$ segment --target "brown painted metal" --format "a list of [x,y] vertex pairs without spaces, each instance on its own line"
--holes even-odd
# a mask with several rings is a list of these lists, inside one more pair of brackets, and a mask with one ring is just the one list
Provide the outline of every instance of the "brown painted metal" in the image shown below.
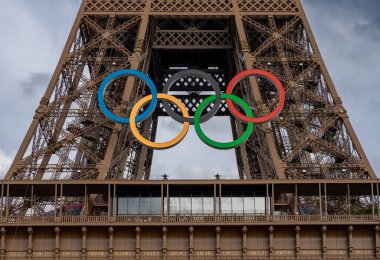
[[[103,78],[112,71],[127,67],[151,72],[157,65],[150,57],[155,53],[165,58],[164,49],[186,50],[196,52],[200,50],[233,49],[236,67],[235,71],[252,68],[260,68],[273,72],[284,84],[287,95],[285,108],[279,117],[257,129],[248,142],[237,150],[238,166],[241,179],[261,178],[372,178],[376,177],[354,132],[320,54],[300,1],[244,1],[240,0],[183,2],[179,1],[101,1],[89,0],[83,2],[56,70],[16,157],[5,179],[132,179],[149,178],[152,153],[137,143],[126,128],[111,122],[101,114],[96,104],[96,91]],[[276,99],[275,93],[269,100],[268,94],[273,91],[268,83],[251,78],[249,85],[241,84],[239,93],[247,98],[261,115],[272,109]],[[143,95],[144,86],[130,77],[123,87],[117,87],[114,93],[110,93],[107,100],[113,109],[127,115],[133,103]],[[145,122],[145,129],[153,129],[150,124],[156,125],[157,116],[152,122]],[[242,127],[235,124],[237,135]]]
[[[299,0],[89,0],[83,0],[60,60],[12,165],[1,185],[1,238],[0,259],[271,259],[300,259],[304,258],[327,259],[380,259],[380,236],[379,183],[357,138],[325,65]],[[273,73],[283,82],[287,96],[284,109],[276,119],[256,128],[248,141],[236,149],[239,180],[149,180],[153,151],[137,143],[126,126],[111,122],[98,110],[96,96],[100,83],[109,73],[122,68],[138,69],[153,76],[158,88],[175,70],[168,67],[178,64],[207,71],[225,84],[238,71],[253,68],[264,69]],[[278,98],[276,90],[264,79],[251,78],[236,86],[236,93],[250,103],[256,115],[263,115],[273,109]],[[114,112],[127,116],[133,104],[145,94],[146,85],[129,76],[127,80],[118,79],[106,92],[105,101]],[[160,201],[160,215],[119,215],[118,197],[133,195],[137,189],[142,197],[156,196]],[[190,186],[212,201],[211,214],[177,214],[170,209],[171,200],[182,196]],[[244,197],[247,187],[261,196],[265,202],[264,214],[223,213],[223,199],[229,196]],[[145,137],[155,139],[158,116],[166,115],[158,108],[151,118],[138,126]],[[192,96],[178,96],[186,103],[189,110],[203,99],[200,84],[187,90]],[[232,133],[237,137],[245,126],[231,117]],[[230,115],[223,104],[217,115]],[[219,68],[213,71],[208,68],[210,60]],[[178,89],[186,91],[181,84]]]

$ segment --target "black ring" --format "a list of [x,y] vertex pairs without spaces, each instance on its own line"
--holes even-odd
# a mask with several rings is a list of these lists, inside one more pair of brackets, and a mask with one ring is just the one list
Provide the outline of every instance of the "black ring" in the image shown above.
[[[179,80],[187,76],[194,76],[206,80],[211,86],[214,89],[216,97],[214,105],[210,111],[200,117],[200,123],[204,123],[213,117],[218,111],[222,101],[221,94],[221,90],[218,83],[212,76],[205,72],[198,70],[189,69],[191,70],[185,70],[175,73],[164,85],[162,93],[167,94],[172,86]],[[167,113],[175,120],[180,123],[189,122],[192,126],[194,123],[194,117],[185,118],[173,111],[169,104],[168,100],[163,100],[162,102]]]

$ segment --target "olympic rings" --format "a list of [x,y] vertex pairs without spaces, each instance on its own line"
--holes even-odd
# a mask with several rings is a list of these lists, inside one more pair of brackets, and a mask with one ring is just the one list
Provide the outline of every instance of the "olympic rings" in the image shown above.
[[135,120],[139,122],[149,117],[153,112],[156,107],[157,103],[157,89],[153,81],[145,74],[139,71],[130,69],[125,69],[123,70],[115,71],[106,77],[101,84],[98,93],[98,103],[101,110],[104,114],[106,116],[110,119],[117,122],[122,123],[130,123],[130,118],[126,118],[118,116],[112,113],[107,107],[105,103],[103,95],[106,89],[111,83],[113,81],[120,77],[125,76],[132,75],[143,80],[147,84],[151,91],[152,95],[152,101],[146,110],[141,114],[137,116]]
[[[163,88],[163,93],[169,94],[168,93],[171,87],[179,80],[187,76],[194,76],[206,80],[211,86],[214,89],[216,97],[214,105],[211,110],[204,115],[200,117],[200,123],[206,122],[214,116],[217,112],[220,106],[221,102],[221,91],[218,82],[211,76],[209,74],[202,71],[189,69],[189,70],[180,71],[173,75],[165,84]],[[167,101],[163,100],[163,104],[166,112],[175,120],[180,123],[189,122],[192,126],[194,123],[194,118],[185,118],[181,116],[174,112]]]
[[[152,99],[152,95],[148,95],[138,101],[132,109],[130,117],[130,125],[132,133],[140,143],[151,148],[158,149],[164,149],[172,147],[179,143],[186,135],[189,128],[189,123],[185,122],[182,129],[178,135],[172,140],[161,143],[153,142],[144,138],[139,132],[137,128],[135,118],[140,108],[150,100]],[[185,106],[180,100],[173,96],[167,94],[159,93],[158,95],[158,99],[165,99],[170,101],[177,105],[180,109],[184,117],[188,119],[189,115]]]
[[234,87],[237,83],[239,81],[250,76],[263,76],[271,81],[277,88],[279,92],[279,102],[275,109],[270,113],[264,116],[256,118],[246,116],[240,113],[236,108],[231,100],[227,98],[227,104],[232,114],[245,122],[262,123],[269,121],[277,116],[281,111],[284,105],[285,99],[285,92],[281,82],[272,74],[266,71],[257,69],[252,69],[241,72],[234,77],[230,82],[227,87],[226,93],[231,94]]
[[[166,82],[163,88],[163,93],[157,93],[157,89],[153,81],[145,74],[139,71],[128,69],[124,69],[112,73],[105,78],[99,87],[98,96],[98,103],[101,110],[107,117],[114,121],[121,123],[130,123],[131,132],[141,144],[154,149],[164,149],[172,147],[179,143],[186,135],[189,129],[189,125],[194,124],[196,132],[203,142],[212,147],[219,149],[229,149],[234,148],[240,145],[251,135],[254,126],[253,123],[264,123],[274,118],[280,113],[283,108],[285,100],[285,91],[280,81],[272,74],[264,70],[254,69],[243,71],[236,75],[230,82],[227,87],[226,93],[222,93],[216,80],[208,74],[204,72],[196,70],[187,70],[176,73]],[[103,95],[106,89],[115,79],[131,75],[139,78],[147,84],[151,91],[151,95],[145,96],[134,105],[130,114],[130,118],[118,116],[111,112],[106,106]],[[279,101],[275,109],[267,115],[255,118],[249,105],[241,98],[232,94],[233,89],[240,80],[250,76],[263,76],[272,82],[278,90],[279,94]],[[246,123],[247,127],[242,135],[238,138],[230,142],[223,143],[215,141],[206,136],[202,130],[200,124],[210,119],[216,114],[220,107],[222,99],[226,99],[227,106],[230,110],[231,114]],[[183,124],[181,131],[174,139],[161,143],[153,142],[147,139],[140,134],[137,128],[137,123],[148,118],[154,111],[158,103],[158,99],[162,99],[165,110],[174,120]],[[174,83],[186,76],[194,76],[206,80],[212,87],[216,94],[207,98],[197,107],[194,117],[190,118],[189,113],[183,103],[177,98],[167,94]],[[176,113],[170,106],[168,101],[172,102],[181,110],[182,116]],[[142,113],[138,115],[139,109],[150,101],[150,103],[147,109]],[[212,108],[206,114],[202,115],[203,111],[214,101]],[[243,109],[246,115],[239,112],[233,103],[234,102]]]
[[[200,117],[205,108],[209,105],[209,103],[216,99],[216,95],[214,95],[207,98],[200,104],[195,113],[194,120],[194,124],[196,132],[203,142],[210,146],[214,148],[221,149],[229,149],[234,148],[242,144],[251,134],[253,130],[253,123],[249,122],[247,127],[244,133],[237,139],[233,141],[225,143],[218,142],[211,139],[205,135],[200,126]],[[244,100],[237,96],[230,94],[226,94],[224,93],[220,96],[223,98],[232,100],[239,104],[243,109],[248,116],[252,117],[253,113],[248,104]]]

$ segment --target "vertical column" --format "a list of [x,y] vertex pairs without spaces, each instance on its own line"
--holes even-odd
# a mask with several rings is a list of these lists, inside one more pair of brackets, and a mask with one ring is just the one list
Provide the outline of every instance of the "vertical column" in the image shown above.
[[168,231],[166,227],[165,226],[162,228],[162,232],[163,238],[162,236],[163,241],[162,248],[162,259],[165,260],[166,260],[167,256],[167,233]]
[[347,184],[347,197],[348,203],[347,201],[348,207],[348,214],[350,217],[351,213],[351,199],[350,190],[350,186],[351,185]]
[[319,206],[320,216],[322,216],[322,200],[321,187],[321,183],[318,183],[319,195]]
[[62,215],[63,201],[63,197],[62,199],[63,195],[63,184],[61,184],[60,187],[60,201],[59,205],[60,203],[59,212],[59,218],[61,222]]
[[[217,188],[216,190],[217,185],[215,184],[214,183],[213,192],[214,190],[213,201],[213,206],[214,218],[214,220],[217,214],[216,203],[216,198]],[[203,199],[202,200],[203,202]],[[203,209],[203,206],[202,207]]]
[[[138,58],[142,51],[143,44],[146,34],[148,28],[149,16],[151,4],[151,0],[146,0],[146,5],[144,9],[144,12],[141,17],[142,17],[141,21],[136,38],[134,49],[134,53],[129,58],[131,66],[130,69],[137,69],[140,63]],[[99,174],[98,179],[104,179],[109,168],[110,162],[117,143],[118,136],[121,126],[120,124],[115,124],[108,145],[104,158],[98,166],[99,170]],[[125,89],[123,95],[122,101],[130,101],[131,94],[134,89],[135,77],[128,77],[125,84]],[[145,153],[147,147],[143,146],[141,153]],[[125,168],[125,161],[120,165]],[[124,168],[121,169],[123,172]]]
[[327,186],[325,182],[324,184],[324,202],[325,206],[324,204],[325,216],[327,217],[328,212],[327,209]]
[[[89,215],[91,210],[89,208],[90,203],[89,202],[90,196],[88,195],[87,188],[87,184],[85,184],[84,195],[85,202],[84,209],[85,207],[84,212],[84,216],[88,216]],[[90,204],[93,205],[93,203]]]
[[[106,150],[104,158],[97,166],[99,173],[97,179],[105,179],[107,171],[109,168],[113,153],[116,146],[119,133],[121,127],[122,126],[118,123],[117,122],[112,130],[112,133]],[[129,100],[135,81],[136,80],[132,77],[128,77],[125,84],[125,89],[123,99],[123,101],[129,101]],[[133,69],[137,69],[139,64],[137,57],[133,56],[130,56],[129,58],[131,66],[130,68]],[[123,168],[121,172],[124,170]],[[141,25],[140,28],[141,30]]]
[[113,215],[115,221],[115,217],[117,212],[117,201],[116,190],[117,186],[115,183],[113,186],[113,211],[112,217]]
[[326,258],[327,256],[327,246],[326,241],[327,243],[326,239],[327,227],[325,226],[323,226],[321,230],[322,230],[322,254],[323,258]]
[[87,229],[86,227],[82,227],[82,259],[86,259],[87,247]]
[[268,219],[268,215],[271,215],[269,214],[268,213],[268,203],[269,191],[269,187],[267,182],[266,186],[265,195],[265,213],[267,221]]
[[30,202],[31,214],[34,215],[34,211],[35,211],[34,207],[35,203],[34,192],[34,185],[31,185],[31,191]]
[[271,214],[272,218],[274,216],[274,212],[275,208],[274,209],[275,199],[275,194],[274,187],[275,187],[273,183],[271,185],[272,192],[271,195]]
[[55,260],[58,260],[59,259],[60,247],[60,229],[59,227],[55,227],[54,231],[55,233],[55,250],[54,254],[55,256]]
[[1,246],[0,259],[3,260],[5,259],[5,241],[6,229],[3,227],[2,226],[0,231],[1,233]]
[[375,220],[375,201],[374,192],[373,183],[371,183],[371,198],[372,214],[372,220]]
[[[243,56],[245,57],[249,56],[249,46],[244,29],[244,25],[242,21],[242,18],[239,12],[239,8],[237,2],[237,0],[232,0],[233,7],[235,20],[236,28],[240,42],[241,48],[242,48]],[[248,160],[248,154],[245,145],[240,145],[241,156],[243,164],[245,178],[247,179],[251,179],[250,168]],[[241,134],[242,130],[242,126],[241,126],[240,122],[235,120],[238,134]],[[237,67],[239,67],[240,61],[238,56],[235,60],[237,64],[236,63]],[[255,86],[253,84],[253,79],[251,78],[249,80],[251,86]],[[245,63],[247,67],[248,69],[249,67],[249,61],[246,61]],[[253,93],[257,90],[253,89]],[[256,95],[255,95],[255,97],[261,97]],[[241,68],[237,68],[238,71]],[[239,177],[242,178],[242,176]]]
[[352,257],[353,253],[353,227],[351,224],[348,228],[348,245],[350,259]]
[[377,178],[376,187],[376,202],[377,216],[379,220],[380,218],[380,210],[379,206],[380,208],[379,201],[380,197],[378,196],[380,195],[379,192],[379,182]]
[[221,230],[220,226],[217,226],[215,230],[216,234],[216,259],[219,259],[220,257],[220,234]]
[[10,204],[9,191],[9,184],[7,184],[7,188],[6,199],[6,221],[8,221],[9,215]]
[[269,254],[270,258],[272,258],[274,253],[274,243],[273,239],[274,227],[272,226],[271,225],[268,229],[269,235]]
[[138,227],[135,228],[136,236],[136,246],[135,251],[136,259],[140,259],[140,237],[141,229]]
[[301,230],[300,226],[297,225],[295,228],[296,238],[295,244],[296,250],[296,257],[298,258],[300,255],[300,230]]
[[57,209],[58,205],[57,204],[58,188],[57,184],[55,184],[54,200],[54,213],[55,221],[58,221],[56,220],[57,214]]
[[107,204],[108,207],[107,212],[108,210],[107,215],[110,220],[110,218],[112,209],[111,196],[111,184],[108,184],[108,198],[107,202],[108,206]]
[[114,243],[113,239],[114,231],[113,227],[109,227],[108,231],[109,233],[109,259],[113,259],[113,255]]
[[190,225],[189,230],[189,257],[190,255],[189,259],[192,260],[193,260],[194,248],[194,232],[195,230],[192,225],[191,227]]
[[218,189],[219,191],[217,199],[218,203],[217,215],[221,215],[222,213],[222,185],[220,184],[218,184]]
[[167,199],[166,208],[167,216],[169,219],[170,213],[170,207],[169,192],[169,184],[166,184],[166,201]]
[[164,190],[164,184],[161,184],[161,217],[162,221],[165,214],[165,204],[164,199],[165,201]]
[[[244,27],[244,24],[242,20],[242,16],[239,11],[237,0],[231,0],[234,7],[234,12],[236,27],[242,50],[244,59],[243,63],[244,62],[247,69],[251,69],[254,59],[250,53],[249,46]],[[262,125],[263,129],[264,127],[266,140],[268,144],[271,158],[276,168],[276,172],[279,179],[285,179],[284,166],[278,155],[276,146],[272,131],[268,122]],[[259,111],[268,112],[266,107],[262,101],[257,80],[250,77],[249,80],[251,88],[255,101],[257,102]],[[243,158],[244,167],[248,167],[249,170],[249,166],[247,158]],[[242,153],[245,149],[245,146],[243,151],[243,148]]]
[[33,247],[33,229],[32,227],[28,227],[27,231],[28,233],[28,252],[27,254],[28,260],[32,259]]
[[295,184],[295,190],[293,198],[293,202],[294,206],[293,205],[294,210],[294,214],[297,215],[299,214],[298,209],[298,186],[299,185]]
[[4,185],[2,181],[1,188],[1,198],[0,205],[1,203],[0,208],[0,218],[4,217],[3,216],[4,211],[3,213],[4,205]]
[[[149,175],[146,171],[144,176],[145,161],[147,160],[148,150],[148,146],[147,148],[144,144],[141,149],[140,154],[138,159],[138,163],[136,179],[143,179],[141,178],[148,179],[149,177]],[[150,134],[153,121],[153,116],[151,116],[145,121],[145,125],[143,130],[142,131],[145,138],[149,139],[150,136],[148,135]],[[150,62],[148,58],[147,62]]]
[[243,259],[247,259],[247,230],[248,230],[246,226],[243,226],[242,231],[242,251]]
[[375,230],[375,250],[376,258],[380,258],[380,229],[379,225],[377,225],[374,230]]

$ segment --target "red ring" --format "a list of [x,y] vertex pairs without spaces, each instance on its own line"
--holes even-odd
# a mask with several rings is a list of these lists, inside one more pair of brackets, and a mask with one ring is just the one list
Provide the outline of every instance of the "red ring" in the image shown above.
[[256,69],[249,69],[251,70],[242,71],[232,78],[227,87],[226,94],[232,94],[232,91],[235,86],[240,80],[252,75],[257,76],[259,75],[269,79],[275,85],[279,92],[279,102],[275,109],[270,113],[266,115],[257,118],[249,117],[239,112],[234,105],[231,99],[227,99],[227,104],[232,114],[233,114],[240,119],[246,122],[261,123],[267,122],[274,118],[280,113],[283,108],[285,100],[285,92],[282,84],[278,78],[272,74],[264,70]]

